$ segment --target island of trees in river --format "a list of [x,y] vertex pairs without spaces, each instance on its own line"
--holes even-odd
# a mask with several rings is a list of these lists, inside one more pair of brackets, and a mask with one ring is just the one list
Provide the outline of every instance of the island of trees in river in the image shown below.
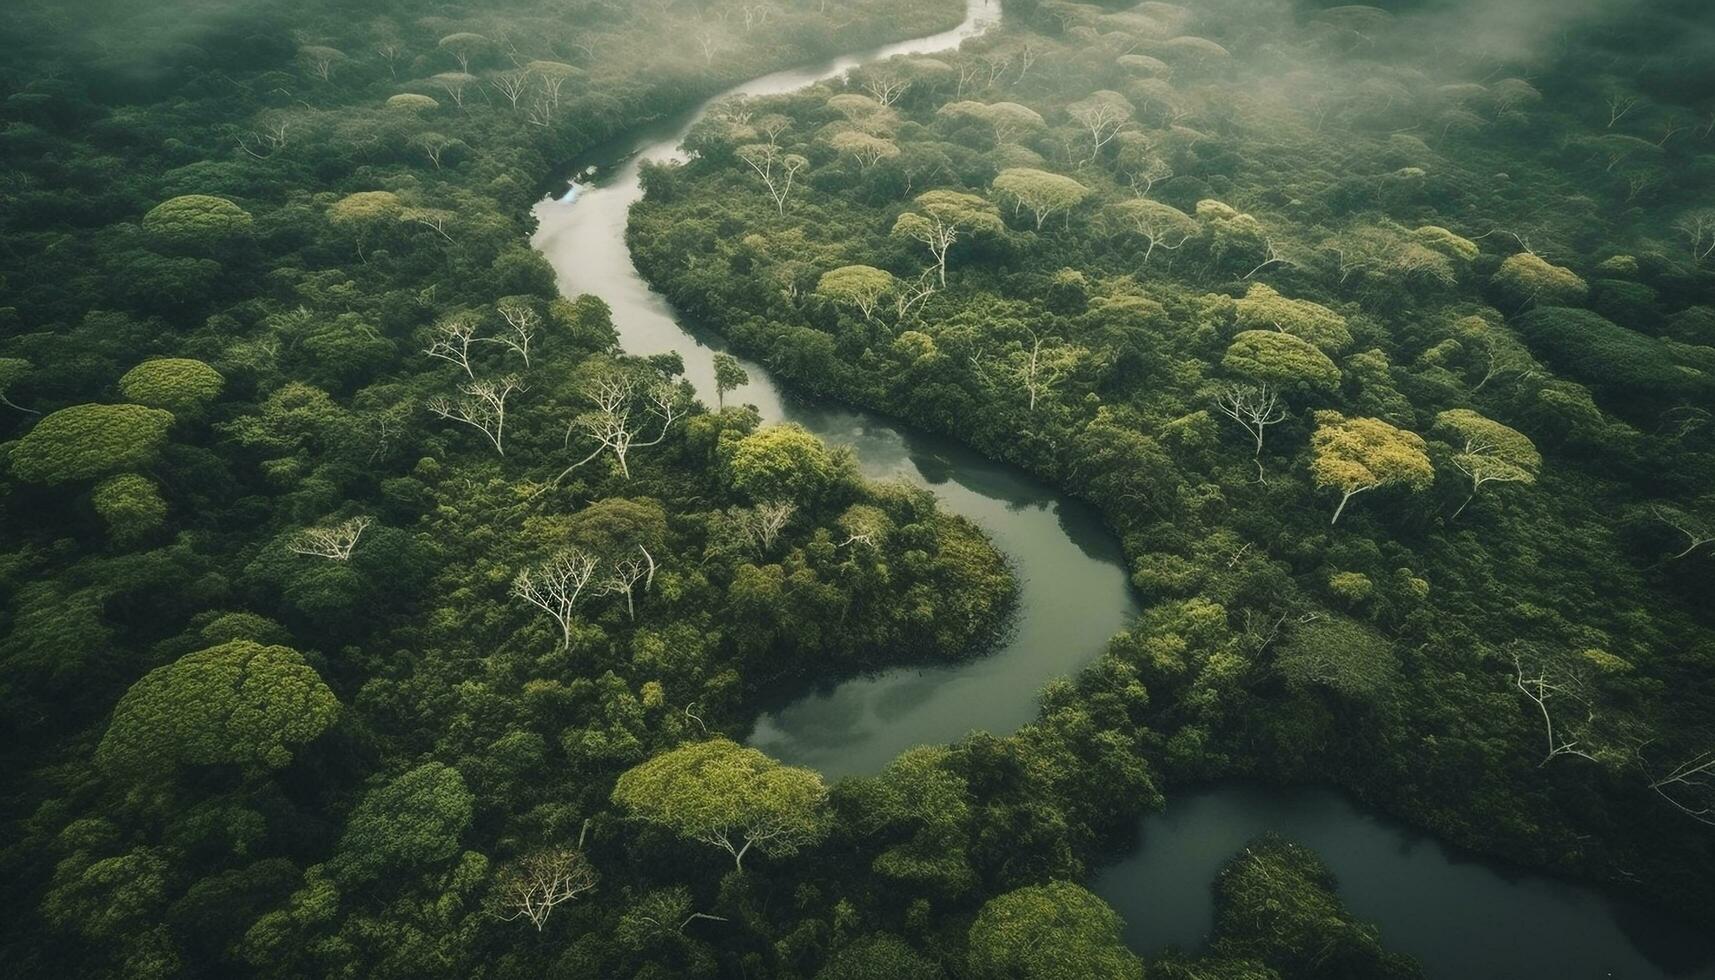
[[745,368],[723,354],[710,390],[694,390],[677,355],[627,356],[601,299],[559,293],[553,268],[528,245],[531,205],[589,147],[760,73],[953,27],[968,11],[955,0],[549,0],[89,3],[19,0],[0,15],[0,555],[7,973],[22,976],[1288,978],[1422,975],[1345,906],[1324,860],[1296,841],[1263,835],[1234,854],[1212,882],[1214,926],[1201,948],[1139,957],[1114,910],[1084,886],[1141,817],[1193,785],[1233,778],[1329,785],[1468,850],[1594,883],[1707,927],[1715,898],[1715,27],[1698,1],[1331,4],[1294,0],[1074,3],[1006,0],[1003,21],[951,51],[878,61],[794,93],[715,104],[689,133],[686,162],[647,166],[628,237],[637,266],[683,314],[795,388],[949,436],[1090,502],[1119,540],[1142,613],[1077,675],[1048,684],[1030,725],[907,750],[882,771],[833,781],[742,744],[761,707],[781,692],[889,666],[968,663],[1001,639],[1020,590],[1003,553],[918,485],[864,479],[851,453],[739,403]]

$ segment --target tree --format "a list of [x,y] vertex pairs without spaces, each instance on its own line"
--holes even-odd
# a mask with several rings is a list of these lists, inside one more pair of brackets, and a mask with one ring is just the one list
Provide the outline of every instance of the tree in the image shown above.
[[805,503],[820,501],[832,485],[843,476],[840,465],[820,440],[799,425],[787,423],[767,426],[739,440],[730,450],[726,462],[733,485],[753,501],[791,501]]
[[1514,668],[1514,685],[1536,709],[1542,721],[1545,750],[1539,767],[1562,755],[1572,755],[1595,761],[1602,750],[1597,735],[1597,707],[1593,665],[1585,658],[1562,651],[1544,652],[1528,644],[1516,643],[1509,654]]
[[9,392],[16,383],[28,375],[34,369],[30,361],[20,358],[0,358],[0,403],[17,411],[32,415],[41,414],[37,410],[25,408],[13,402],[9,396]]
[[968,965],[971,980],[1142,980],[1142,965],[1121,940],[1121,918],[1097,896],[1071,882],[1052,882],[1021,888],[988,900],[970,927]]
[[739,148],[735,155],[748,166],[764,184],[782,217],[785,204],[799,173],[809,165],[809,160],[798,154],[785,153],[775,144],[751,144]]
[[298,58],[312,76],[323,82],[329,82],[336,66],[347,60],[344,53],[334,48],[323,46],[306,46],[298,48]]
[[500,455],[504,455],[503,441],[507,398],[515,391],[527,390],[516,376],[509,375],[497,380],[473,381],[459,388],[464,397],[455,402],[442,396],[431,399],[427,404],[428,410],[437,417],[465,424],[481,431]]
[[1089,189],[1071,177],[1031,168],[1010,168],[1000,172],[993,181],[993,188],[1005,198],[1011,199],[1017,207],[1023,207],[1033,214],[1038,231],[1050,215],[1076,207],[1090,194]]
[[1682,559],[1705,545],[1715,541],[1715,523],[1704,519],[1699,513],[1666,504],[1653,504],[1648,509],[1651,517],[1657,522],[1676,532],[1685,543],[1684,548],[1664,559],[1670,561]]
[[1339,367],[1324,353],[1309,342],[1287,334],[1274,331],[1248,330],[1237,334],[1221,360],[1222,367],[1255,383],[1275,386],[1282,389],[1331,392],[1339,386],[1341,375]]
[[1197,233],[1200,227],[1193,218],[1176,208],[1161,202],[1136,197],[1109,207],[1108,213],[1119,225],[1143,238],[1147,244],[1143,262],[1146,266],[1156,247],[1175,251]]
[[766,559],[780,533],[797,510],[797,505],[789,501],[763,501],[750,508],[733,508],[728,512],[729,520],[759,560]]
[[441,73],[432,76],[432,80],[445,91],[454,104],[461,109],[464,107],[466,89],[478,81],[475,76],[462,71]]
[[422,151],[437,170],[442,169],[443,158],[448,150],[458,145],[462,145],[461,141],[437,132],[426,132],[411,137],[411,145]]
[[838,303],[848,304],[857,307],[867,320],[873,320],[873,315],[883,297],[895,287],[895,279],[890,272],[867,265],[848,265],[823,273],[818,282],[816,293]]
[[112,940],[122,937],[135,928],[160,921],[172,867],[163,848],[137,848],[125,854],[92,861],[71,859],[60,865],[42,903],[42,912],[49,922],[90,938]]
[[964,231],[998,233],[1005,229],[993,204],[978,196],[947,190],[933,190],[920,195],[915,200],[916,210],[900,214],[891,232],[894,236],[911,238],[925,245],[932,255],[941,285],[946,286],[946,255],[951,246]]
[[599,584],[603,595],[621,594],[625,596],[628,619],[635,620],[634,590],[638,581],[645,580],[645,591],[652,582],[656,569],[653,557],[646,548],[638,546],[639,555],[625,555],[610,562],[608,576]]
[[541,325],[542,317],[530,297],[504,297],[497,305],[497,310],[512,331],[512,335],[489,338],[491,342],[500,344],[520,356],[527,368],[530,364],[531,345]]
[[429,344],[423,351],[426,355],[458,365],[470,379],[474,380],[474,367],[471,361],[471,346],[478,342],[477,334],[478,324],[475,316],[466,311],[445,316],[433,327]]
[[1492,482],[1534,484],[1542,464],[1542,457],[1528,437],[1507,426],[1468,409],[1455,409],[1439,413],[1436,424],[1452,433],[1463,442],[1463,447],[1453,458],[1454,465],[1471,481],[1471,492],[1449,520],[1456,519],[1484,485]]
[[1259,385],[1236,384],[1226,386],[1213,397],[1218,410],[1240,424],[1256,440],[1253,458],[1258,470],[1258,482],[1263,482],[1263,471],[1260,457],[1266,427],[1284,421],[1288,416],[1287,410],[1279,406],[1279,392],[1265,382]]
[[524,70],[513,69],[497,73],[490,80],[490,85],[505,98],[513,111],[517,110],[521,99],[530,88],[531,74]]
[[468,73],[472,61],[492,50],[493,42],[485,36],[469,32],[458,32],[442,37],[437,43],[438,47],[452,55],[459,65],[460,72]]
[[360,257],[364,257],[365,247],[371,236],[396,223],[404,208],[403,203],[396,194],[388,191],[366,191],[347,195],[329,207],[328,218],[332,227],[350,236],[355,243]]
[[340,703],[298,652],[288,647],[236,640],[187,655],[142,677],[122,697],[96,753],[98,761],[109,771],[137,775],[161,775],[182,766],[232,764],[251,771],[278,769],[292,762],[294,749],[324,733],[339,715]]
[[389,108],[407,111],[414,113],[426,112],[439,108],[440,103],[432,97],[417,93],[401,93],[389,97],[384,104]]
[[1237,322],[1247,330],[1274,329],[1302,339],[1331,354],[1344,350],[1352,345],[1352,338],[1346,326],[1345,318],[1324,306],[1310,301],[1287,298],[1263,283],[1253,283],[1248,289],[1246,295],[1235,303]]
[[499,871],[491,899],[495,915],[505,921],[528,919],[540,932],[555,907],[595,888],[600,877],[581,850],[556,847],[530,853]]
[[1588,290],[1586,282],[1568,269],[1553,265],[1531,252],[1520,252],[1506,259],[1495,272],[1492,283],[1512,312],[1532,304],[1539,306],[1575,306],[1583,302]]
[[193,248],[206,253],[213,253],[251,234],[255,222],[250,214],[229,200],[213,196],[193,194],[174,197],[155,206],[143,217],[143,228],[161,242],[175,248]]
[[861,168],[866,170],[874,166],[882,160],[900,156],[900,148],[892,141],[875,135],[853,130],[836,133],[829,142],[833,149],[843,155],[850,156],[857,160]]
[[658,755],[620,775],[611,798],[633,816],[665,828],[683,838],[719,847],[732,855],[739,871],[746,854],[753,848],[767,855],[786,856],[821,839],[828,830],[824,808],[828,792],[820,776],[811,770],[784,766],[757,750],[740,746],[723,737],[691,743]]
[[148,478],[137,474],[125,473],[106,478],[97,485],[91,495],[91,502],[102,518],[114,540],[122,545],[137,542],[147,537],[163,524],[167,513],[167,505],[160,495],[158,486]]
[[[549,485],[555,485],[573,470],[595,458],[605,451],[611,451],[625,479],[629,479],[628,454],[633,449],[657,445],[664,440],[671,426],[684,412],[676,392],[664,383],[648,383],[631,373],[612,371],[593,378],[583,386],[583,393],[595,406],[594,411],[580,414],[567,425],[567,442],[573,429],[580,429],[596,441],[598,445],[587,456],[563,470]],[[641,398],[644,403],[644,413],[659,420],[660,428],[653,440],[637,441],[643,426],[635,417],[636,403]]]
[[296,554],[325,558],[337,561],[348,561],[362,534],[373,522],[373,518],[366,516],[357,516],[330,527],[306,528],[288,542],[288,549]]
[[713,358],[714,377],[717,394],[717,409],[724,409],[724,396],[726,392],[734,390],[749,383],[750,379],[748,374],[735,357],[725,352],[716,352]]
[[1107,143],[1113,140],[1120,130],[1130,123],[1135,110],[1131,102],[1118,92],[1104,90],[1094,93],[1086,99],[1069,104],[1067,108],[1068,115],[1086,131],[1091,141],[1090,163],[1096,160]]
[[139,469],[153,461],[166,443],[173,416],[169,412],[139,405],[115,405],[85,404],[58,410],[42,418],[13,447],[9,458],[14,475],[27,482],[51,484],[83,480],[115,471]]
[[511,585],[511,594],[547,612],[562,629],[560,649],[569,649],[570,645],[574,611],[586,587],[593,577],[598,565],[596,558],[578,547],[559,550],[544,563],[519,571]]
[[119,382],[119,389],[130,401],[171,412],[181,416],[196,416],[210,402],[219,396],[226,381],[219,372],[200,360],[184,358],[160,358],[142,362],[123,375]]
[[1325,615],[1294,627],[1275,660],[1275,668],[1291,687],[1298,689],[1322,688],[1349,699],[1375,702],[1393,681],[1399,664],[1387,639],[1365,624],[1342,616]]
[[1214,884],[1216,915],[1210,950],[1217,956],[1254,966],[1233,976],[1364,978],[1371,980],[1421,980],[1422,973],[1410,958],[1384,950],[1375,927],[1353,919],[1337,895],[1335,878],[1310,849],[1270,834],[1252,842],[1225,864]]
[[1651,775],[1650,788],[1682,813],[1701,823],[1715,826],[1715,750],[1706,750],[1691,756],[1660,776]]
[[346,822],[332,866],[338,876],[351,881],[369,880],[393,868],[409,868],[443,861],[459,853],[460,837],[473,817],[474,799],[459,771],[440,762],[428,762],[366,792]]
[[1694,266],[1700,267],[1711,255],[1715,255],[1715,208],[1698,208],[1687,213],[1675,222],[1674,229],[1679,231],[1688,244]]
[[893,106],[913,84],[910,79],[890,65],[884,64],[863,71],[862,87],[884,107]]
[[1028,411],[1034,411],[1040,396],[1055,389],[1089,352],[1083,348],[1069,345],[1057,337],[1042,337],[1030,330],[1028,343],[1013,343],[1000,355],[977,354],[972,357],[972,364],[981,379],[992,385],[998,382],[991,374],[996,374],[1010,386],[1015,385],[1026,393]]
[[824,967],[814,975],[814,980],[943,980],[945,973],[937,963],[915,950],[903,940],[889,933],[874,933],[862,937],[833,953]]
[[1316,486],[1336,489],[1343,494],[1330,523],[1336,523],[1348,501],[1357,494],[1385,486],[1401,485],[1420,491],[1433,483],[1434,471],[1420,436],[1373,418],[1349,418],[1334,410],[1315,412],[1317,427],[1312,437],[1311,473]]

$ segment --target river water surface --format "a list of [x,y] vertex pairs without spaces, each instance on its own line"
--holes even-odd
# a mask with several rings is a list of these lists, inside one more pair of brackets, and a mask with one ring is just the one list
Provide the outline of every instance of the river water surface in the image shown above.
[[[1418,956],[1434,978],[1712,976],[1709,940],[1589,889],[1460,858],[1439,844],[1353,807],[1336,793],[1239,785],[1174,795],[1166,811],[1143,820],[1134,853],[1101,873],[1093,885],[1127,920],[1127,939],[1140,953],[1198,945],[1212,921],[1209,885],[1220,863],[1260,832],[1277,830],[1317,849],[1341,878],[1342,894],[1357,914],[1380,923],[1389,946]],[[1009,732],[1036,716],[1036,694],[1048,680],[1074,672],[1099,654],[1107,640],[1137,613],[1118,546],[1092,510],[1009,466],[994,463],[944,438],[914,432],[878,415],[793,398],[758,364],[744,361],[751,382],[731,397],[757,407],[766,421],[795,421],[830,443],[852,447],[866,476],[903,478],[933,491],[945,509],[976,522],[1009,558],[1020,581],[1019,612],[1006,642],[989,656],[951,667],[896,669],[861,678],[829,681],[763,714],[748,741],[785,762],[813,767],[832,777],[876,772],[909,746],[955,741],[973,729]],[[610,305],[623,349],[636,356],[678,351],[689,379],[705,397],[713,392],[713,354],[724,349],[721,339],[691,331],[635,271],[624,239],[629,208],[643,196],[638,177],[643,162],[684,159],[679,146],[690,127],[713,103],[733,96],[784,93],[836,76],[873,59],[946,50],[999,22],[999,0],[968,0],[966,20],[951,31],[751,80],[682,113],[647,123],[587,153],[572,170],[597,174],[538,204],[533,243],[553,265],[565,294],[594,293]]]

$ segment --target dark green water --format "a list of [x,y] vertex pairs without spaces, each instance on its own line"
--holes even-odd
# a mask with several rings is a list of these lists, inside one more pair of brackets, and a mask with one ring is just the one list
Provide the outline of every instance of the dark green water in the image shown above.
[[[1176,795],[1165,812],[1142,821],[1136,850],[1098,875],[1094,887],[1126,917],[1128,942],[1145,954],[1171,944],[1194,947],[1208,931],[1211,917],[1210,884],[1219,864],[1259,833],[1275,830],[1316,848],[1340,876],[1343,896],[1360,916],[1379,922],[1389,946],[1417,955],[1436,978],[1713,977],[1710,938],[1587,888],[1455,855],[1440,844],[1358,809],[1335,793],[1238,785]],[[1046,681],[1086,665],[1136,612],[1118,547],[1091,510],[1011,468],[984,459],[948,440],[912,432],[878,415],[795,400],[760,365],[744,362],[752,382],[731,398],[757,406],[765,420],[798,422],[831,443],[851,446],[867,476],[905,478],[933,490],[945,508],[979,524],[1011,561],[1021,583],[1019,610],[1010,639],[990,655],[956,667],[894,670],[858,679],[829,679],[761,716],[749,741],[785,761],[814,767],[831,776],[876,772],[902,750],[919,744],[952,742],[973,729],[1007,732],[1035,717],[1037,693]],[[724,344],[683,327],[668,304],[635,272],[624,240],[628,210],[643,195],[638,180],[642,162],[677,159],[684,134],[710,103],[729,96],[792,91],[875,58],[943,50],[998,21],[999,0],[969,0],[967,19],[953,31],[747,82],[684,114],[656,121],[592,151],[572,169],[597,175],[539,203],[533,244],[551,261],[566,294],[594,293],[611,305],[624,350],[639,355],[678,351],[697,390],[713,393],[712,357]]]

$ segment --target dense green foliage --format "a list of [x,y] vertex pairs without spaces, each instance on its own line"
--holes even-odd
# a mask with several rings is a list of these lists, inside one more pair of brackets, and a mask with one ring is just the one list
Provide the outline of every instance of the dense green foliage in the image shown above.
[[[972,526],[941,513],[924,491],[861,481],[848,457],[793,429],[762,429],[748,408],[710,414],[677,379],[677,358],[622,358],[600,300],[558,297],[550,268],[526,246],[529,208],[560,162],[619,128],[766,69],[954,23],[958,4],[849,4],[838,26],[814,2],[613,4],[591,0],[560,8],[510,2],[434,11],[393,3],[105,5],[72,25],[47,4],[9,5],[0,20],[13,56],[1,72],[0,278],[0,462],[4,475],[0,635],[6,743],[6,963],[26,975],[610,975],[716,961],[665,918],[681,904],[710,901],[720,878],[699,861],[608,802],[618,776],[658,752],[747,726],[762,696],[791,679],[972,654],[1001,630],[1014,588],[1001,558]],[[551,921],[594,944],[519,945],[514,900],[547,868],[613,883],[605,901]],[[616,418],[643,427],[626,457],[602,449],[599,426]],[[762,925],[725,958],[763,955]]]
[[[1015,590],[1001,555],[920,488],[861,480],[850,455],[726,400],[744,371],[719,360],[715,411],[695,399],[677,356],[625,357],[601,300],[559,295],[553,269],[527,246],[530,205],[582,150],[759,72],[953,24],[953,0],[494,0],[428,7],[391,0],[59,4],[24,0],[0,17],[0,680],[5,964],[18,975],[113,977],[1139,977],[1114,912],[1076,884],[1172,782],[1235,775],[1327,780],[1468,846],[1630,887],[1707,919],[1712,900],[1705,784],[1668,779],[1715,739],[1711,379],[1715,372],[1715,219],[1708,211],[1715,73],[1672,38],[1676,0],[1567,28],[1554,45],[1448,50],[1410,16],[1281,0],[1070,3],[1008,0],[1007,23],[956,52],[893,61],[789,96],[719,106],[689,137],[689,163],[648,168],[631,235],[638,264],[678,303],[803,390],[876,407],[1020,465],[1096,503],[1121,540],[1145,614],[1080,675],[1048,685],[1031,725],[906,752],[879,774],[827,783],[734,742],[778,691],[897,663],[950,663],[996,638]],[[1413,976],[1336,898],[1329,873],[1302,847],[1267,839],[1241,853],[1216,881],[1217,927],[1208,947],[1147,964],[1150,977]]]
[[[1149,748],[1099,757],[1185,780],[1240,774],[1329,780],[1468,847],[1624,884],[1697,916],[1710,908],[1709,782],[1663,781],[1715,745],[1715,615],[1708,487],[1715,478],[1715,339],[1706,328],[1715,291],[1715,232],[1706,201],[1715,148],[1708,107],[1715,94],[1704,35],[1678,30],[1700,7],[1671,1],[1586,12],[1551,43],[1475,27],[1475,7],[1422,10],[1239,0],[1137,5],[1015,1],[1007,28],[939,57],[947,72],[924,73],[909,58],[712,116],[693,137],[694,160],[651,170],[630,233],[639,268],[680,307],[795,384],[947,432],[1094,501],[1122,540],[1147,612],[1056,704],[1079,710],[1129,684],[1148,687]],[[783,211],[733,159],[743,116],[777,118],[776,151],[808,161]],[[862,156],[849,132],[888,144]],[[1446,31],[1470,31],[1466,46],[1440,43]],[[1583,650],[1626,665],[1604,671]]]

